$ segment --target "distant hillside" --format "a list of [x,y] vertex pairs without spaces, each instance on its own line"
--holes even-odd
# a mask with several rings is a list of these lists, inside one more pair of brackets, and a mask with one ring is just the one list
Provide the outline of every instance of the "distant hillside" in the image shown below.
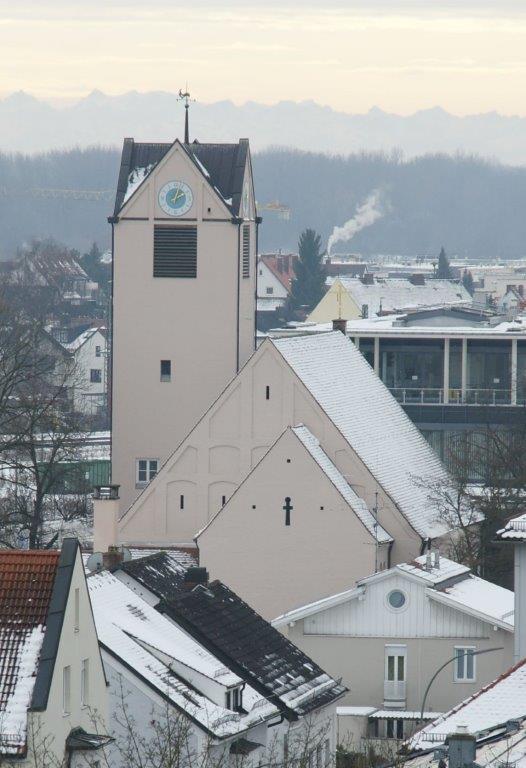
[[[249,136],[254,149],[265,149],[272,146],[284,146],[310,151],[346,154],[359,151],[390,151],[395,147],[411,158],[425,153],[473,153],[511,164],[526,163],[526,118],[500,115],[496,112],[460,117],[448,113],[439,107],[423,110],[407,116],[392,114],[375,107],[365,114],[351,114],[339,112],[311,101],[300,102],[284,101],[271,106],[250,102],[238,106],[227,100],[210,104],[194,103],[191,108],[191,135],[205,141],[223,141]],[[181,134],[184,108],[174,94],[162,92],[130,92],[112,97],[95,91],[75,104],[59,109],[22,92],[16,93],[0,101],[0,150],[9,151],[36,152],[67,147],[97,145],[121,145],[123,136],[162,141]]]
[[[295,248],[299,234],[307,225],[317,228],[326,242],[334,226],[344,224],[374,190],[381,199],[381,210],[376,221],[356,234],[351,245],[338,245],[337,250],[365,253],[436,254],[442,244],[451,253],[475,258],[493,256],[514,258],[526,255],[526,168],[514,168],[468,157],[425,156],[406,161],[380,154],[358,154],[342,157],[277,149],[254,153],[254,168],[257,198],[260,204],[277,199],[291,208],[289,221],[280,220],[275,213],[263,211],[260,249]],[[52,236],[83,251],[95,240],[105,247],[109,245],[110,229],[105,219],[111,212],[119,161],[119,149],[92,148],[59,152],[29,157],[0,155],[0,258],[10,257],[17,246],[35,236]]]

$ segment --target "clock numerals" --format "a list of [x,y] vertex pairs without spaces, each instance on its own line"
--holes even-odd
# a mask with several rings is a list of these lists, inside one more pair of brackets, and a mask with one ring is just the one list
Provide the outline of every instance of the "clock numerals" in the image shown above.
[[164,212],[173,217],[180,217],[186,214],[192,206],[193,202],[193,194],[189,185],[182,181],[173,180],[164,185],[159,192],[158,197],[159,205]]

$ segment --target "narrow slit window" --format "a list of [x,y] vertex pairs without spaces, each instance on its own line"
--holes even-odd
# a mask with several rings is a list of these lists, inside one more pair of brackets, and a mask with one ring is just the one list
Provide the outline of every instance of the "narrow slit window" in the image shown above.
[[266,388],[266,395],[265,393],[266,400],[269,400],[270,398],[270,386],[267,385]]
[[171,382],[171,360],[160,360],[160,382]]
[[180,495],[180,509],[183,510],[184,508],[184,495]]
[[226,502],[226,497],[224,494],[222,497],[222,506],[224,506]]

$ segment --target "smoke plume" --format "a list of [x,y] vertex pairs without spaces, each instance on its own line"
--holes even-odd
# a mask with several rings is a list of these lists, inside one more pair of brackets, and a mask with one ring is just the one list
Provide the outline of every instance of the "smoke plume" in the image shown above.
[[355,215],[341,226],[335,226],[332,233],[329,238],[327,248],[327,254],[330,255],[332,248],[336,243],[350,240],[358,232],[372,224],[384,215],[385,211],[385,207],[382,200],[382,189],[374,189],[367,197],[364,201],[357,209]]

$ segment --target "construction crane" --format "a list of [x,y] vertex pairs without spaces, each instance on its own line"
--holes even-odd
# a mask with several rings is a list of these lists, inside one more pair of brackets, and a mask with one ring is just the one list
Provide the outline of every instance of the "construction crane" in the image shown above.
[[115,190],[89,190],[67,189],[40,188],[18,189],[11,189],[4,186],[0,188],[0,198],[25,197],[29,196],[33,198],[48,199],[68,199],[88,201],[112,201],[115,196]]
[[291,219],[291,208],[287,205],[282,203],[278,200],[274,200],[264,204],[257,204],[258,211],[264,211],[276,214],[279,219],[287,221]]

